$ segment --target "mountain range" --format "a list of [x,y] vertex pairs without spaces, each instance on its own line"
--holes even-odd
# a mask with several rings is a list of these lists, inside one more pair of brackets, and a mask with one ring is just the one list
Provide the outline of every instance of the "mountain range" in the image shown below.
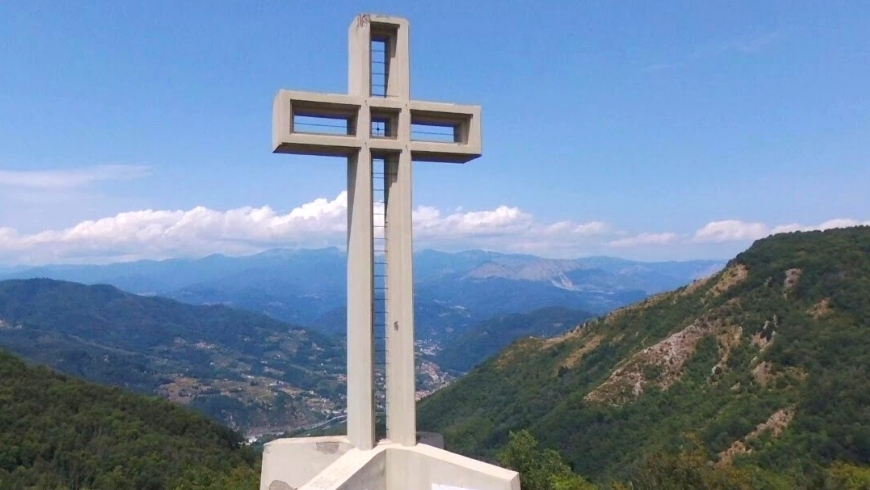
[[[475,324],[497,315],[524,313],[540,308],[559,306],[601,314],[716,272],[725,264],[721,261],[697,261],[645,263],[607,257],[595,257],[573,260],[548,259],[529,255],[505,254],[475,250],[457,253],[423,250],[415,254],[416,330],[419,339],[439,341],[460,334]],[[319,249],[276,249],[249,256],[234,257],[213,255],[198,259],[147,260],[103,265],[52,265],[1,272],[0,279],[47,278],[90,284],[108,284],[138,295],[160,295],[193,304],[221,304],[268,315],[277,319],[333,333],[343,334],[345,329],[346,277],[346,253],[336,248]]]
[[[432,355],[448,365],[451,354],[473,369],[469,374],[420,401],[418,428],[443,433],[448,449],[522,469],[525,484],[559,472],[561,488],[860,489],[870,484],[870,334],[870,226],[778,235],[760,240],[713,275],[599,316],[562,307],[498,315],[465,330]],[[161,488],[178,481],[194,489],[247,488],[256,485],[256,456],[241,446],[241,437],[175,404],[84,382],[78,376],[174,399],[238,427],[234,413],[256,420],[258,408],[271,406],[300,419],[315,408],[306,402],[341,390],[344,346],[339,338],[222,305],[188,305],[171,299],[131,294],[108,285],[86,285],[47,279],[0,281],[0,343],[33,362],[44,363],[77,376],[56,374],[0,351],[0,487]],[[591,480],[564,478],[569,470],[550,449],[557,449],[575,471]],[[499,344],[512,337],[520,338],[501,351]],[[249,411],[234,411],[241,402]]]
[[498,315],[483,321],[461,334],[445,341],[435,358],[441,368],[460,373],[466,372],[500,351],[517,339],[531,336],[543,338],[555,337],[575,327],[593,315],[583,311],[554,306],[540,309],[525,313],[517,313]]
[[[418,413],[420,430],[442,432],[449,450],[493,460],[508,443],[512,432],[525,430],[546,447],[559,450],[578,473],[603,486],[620,479],[637,483],[633,488],[866,488],[870,476],[865,469],[870,460],[870,298],[870,227],[782,234],[759,240],[715,275],[584,322],[577,327],[553,338],[524,337],[446,388],[422,400]],[[828,484],[834,473],[851,482],[848,486]],[[677,487],[662,482],[682,480]]]
[[47,279],[0,280],[0,345],[29,361],[47,365],[62,372],[104,384],[127,388],[142,393],[157,394],[199,410],[234,428],[243,430],[295,427],[318,421],[333,410],[339,411],[344,403],[345,346],[341,339],[279,321],[265,315],[236,310],[222,305],[190,305],[166,298],[134,295],[107,285],[88,285]]

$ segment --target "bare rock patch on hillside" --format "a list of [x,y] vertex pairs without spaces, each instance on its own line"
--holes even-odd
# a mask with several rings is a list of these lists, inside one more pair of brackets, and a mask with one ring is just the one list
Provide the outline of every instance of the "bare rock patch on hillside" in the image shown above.
[[786,292],[794,288],[798,283],[800,279],[802,274],[802,270],[797,268],[792,268],[785,271],[785,278],[783,283],[783,287]]
[[754,346],[758,347],[760,351],[764,352],[769,348],[777,334],[778,322],[778,318],[775,314],[772,320],[767,320],[760,331],[755,333],[752,338],[751,343]]
[[717,465],[722,466],[730,464],[736,456],[752,452],[751,448],[747,448],[747,442],[758,437],[763,433],[770,430],[773,437],[778,437],[788,426],[795,415],[794,406],[776,411],[764,422],[758,424],[754,430],[741,440],[737,440],[728,448],[719,454],[719,460]]
[[693,355],[698,344],[702,339],[718,329],[718,324],[708,321],[700,320],[635,354],[621,367],[616,369],[604,383],[586,395],[588,401],[610,404],[621,404],[635,398],[644,392],[645,387],[650,384],[666,389],[680,378],[685,364]]
[[760,385],[764,386],[768,383],[772,376],[772,365],[769,361],[765,361],[760,363],[753,369],[752,373],[754,378]]
[[813,318],[818,319],[829,314],[833,311],[833,307],[832,302],[830,298],[825,298],[820,301],[812,306],[808,311],[808,312]]
[[713,374],[718,374],[724,372],[727,368],[727,364],[732,350],[740,345],[742,337],[742,328],[738,326],[729,326],[721,331],[717,336],[720,353],[720,359],[713,369]]

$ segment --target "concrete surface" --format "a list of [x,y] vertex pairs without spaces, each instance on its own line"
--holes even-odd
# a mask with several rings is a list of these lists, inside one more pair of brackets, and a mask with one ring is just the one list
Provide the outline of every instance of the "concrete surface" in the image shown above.
[[261,490],[279,490],[298,489],[324,470],[346,453],[353,448],[348,438],[344,436],[330,436],[326,437],[294,438],[278,439],[265,444],[261,472]]
[[[299,486],[299,476],[267,479],[264,466],[264,478],[261,482],[261,490],[430,490],[435,488],[477,490],[520,490],[518,473],[423,444],[408,446],[384,440],[371,450],[350,449],[335,459],[333,463]],[[310,457],[316,457],[305,444],[285,446],[300,450],[292,459],[306,460]]]

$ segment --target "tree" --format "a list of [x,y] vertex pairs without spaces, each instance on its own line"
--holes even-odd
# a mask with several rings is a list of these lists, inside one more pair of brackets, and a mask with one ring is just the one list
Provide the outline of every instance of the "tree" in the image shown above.
[[870,468],[856,466],[851,464],[841,463],[837,463],[832,466],[828,476],[827,487],[831,489],[856,490],[870,490]]
[[511,432],[509,442],[505,448],[499,455],[500,464],[519,473],[523,490],[592,490],[596,487],[572,472],[570,468],[562,459],[558,452],[550,449],[540,449],[538,441],[526,429],[519,432]]

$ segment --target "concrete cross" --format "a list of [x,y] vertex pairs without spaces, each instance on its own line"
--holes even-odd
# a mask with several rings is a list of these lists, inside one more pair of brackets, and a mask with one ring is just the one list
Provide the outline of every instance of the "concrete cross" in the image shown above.
[[[360,488],[390,490],[470,489],[475,490],[520,490],[518,473],[442,450],[424,441],[416,442],[412,235],[412,161],[465,163],[481,155],[480,107],[416,101],[410,99],[409,28],[407,20],[389,16],[359,15],[349,28],[349,93],[345,95],[280,91],[274,100],[273,143],[274,152],[348,157],[348,435],[277,439],[264,445],[260,490],[348,490]],[[383,161],[386,254],[386,397],[388,441],[375,441],[374,364],[375,240],[373,225],[374,160]]]
[[386,264],[386,399],[387,439],[403,446],[416,445],[412,215],[412,161],[465,163],[481,155],[481,114],[479,106],[460,105],[412,100],[410,96],[409,23],[403,18],[374,15],[359,15],[349,26],[349,94],[332,94],[281,90],[275,97],[273,111],[273,152],[280,153],[347,157],[348,221],[347,367],[348,439],[355,448],[366,450],[375,447],[374,358],[374,304],[373,159],[384,159]]

